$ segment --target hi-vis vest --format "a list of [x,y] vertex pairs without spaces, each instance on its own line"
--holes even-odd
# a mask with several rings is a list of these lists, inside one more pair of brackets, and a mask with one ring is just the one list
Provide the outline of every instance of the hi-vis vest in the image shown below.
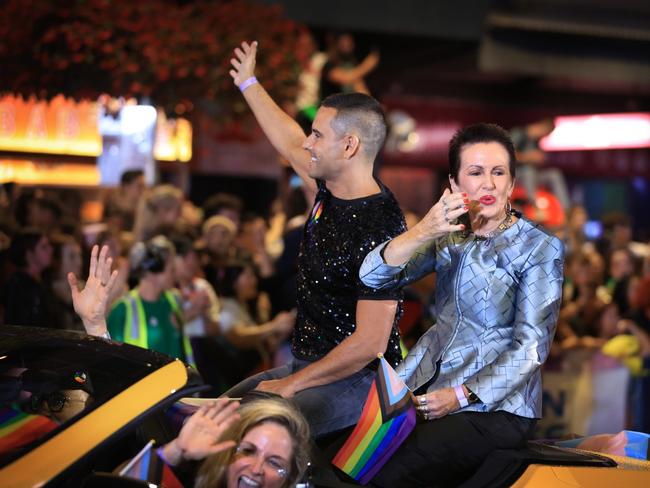
[[[124,329],[124,342],[144,348],[148,348],[147,322],[142,301],[138,293],[137,289],[132,290],[122,299],[126,306],[126,315]],[[184,356],[183,360],[191,366],[196,367],[190,342],[188,337],[184,334],[183,325],[184,323],[180,305],[174,294],[170,291],[164,291],[163,295],[168,302],[179,324],[182,341],[182,349]]]

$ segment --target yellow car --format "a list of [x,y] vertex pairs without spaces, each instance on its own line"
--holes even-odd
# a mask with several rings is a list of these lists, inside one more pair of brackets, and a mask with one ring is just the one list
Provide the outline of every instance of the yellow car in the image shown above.
[[[0,414],[0,485],[4,487],[69,486],[92,486],[93,472],[109,472],[134,454],[150,439],[165,443],[176,435],[168,407],[182,397],[186,397],[204,389],[198,376],[182,362],[155,352],[78,333],[26,327],[6,326],[0,328],[0,392],[2,399]],[[119,485],[120,479],[113,478],[110,486]]]

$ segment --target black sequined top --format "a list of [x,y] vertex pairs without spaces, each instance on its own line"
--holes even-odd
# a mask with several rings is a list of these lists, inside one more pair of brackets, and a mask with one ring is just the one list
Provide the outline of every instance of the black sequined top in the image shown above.
[[399,337],[396,324],[401,313],[401,292],[394,290],[375,290],[364,285],[359,278],[359,269],[367,253],[381,243],[402,233],[406,229],[403,215],[392,193],[380,182],[381,192],[368,197],[350,200],[338,199],[331,194],[323,181],[318,181],[319,189],[310,216],[305,225],[299,256],[297,290],[297,318],[293,341],[293,353],[298,358],[312,361],[320,359],[341,342],[355,330],[357,300],[377,300],[394,299],[400,302],[384,358],[395,367],[401,360]]

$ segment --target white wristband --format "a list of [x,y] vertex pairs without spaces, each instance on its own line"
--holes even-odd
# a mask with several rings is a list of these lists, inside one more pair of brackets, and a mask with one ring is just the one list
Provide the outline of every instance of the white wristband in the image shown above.
[[239,86],[240,91],[243,93],[247,88],[256,83],[258,83],[258,81],[255,76],[253,76],[243,81]]
[[466,397],[462,385],[454,386],[454,390],[457,398],[459,402],[461,408],[463,408],[469,405],[468,399]]

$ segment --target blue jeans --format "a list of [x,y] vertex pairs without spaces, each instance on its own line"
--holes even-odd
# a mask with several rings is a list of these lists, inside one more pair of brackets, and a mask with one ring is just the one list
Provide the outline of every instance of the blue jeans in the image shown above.
[[[310,425],[312,437],[317,438],[356,424],[360,416],[371,385],[376,375],[372,369],[364,368],[356,373],[335,382],[299,391],[292,399],[303,414]],[[309,361],[295,359],[283,366],[269,370],[248,378],[223,394],[228,397],[243,397],[247,392],[254,390],[261,381],[284,378],[311,364]]]

